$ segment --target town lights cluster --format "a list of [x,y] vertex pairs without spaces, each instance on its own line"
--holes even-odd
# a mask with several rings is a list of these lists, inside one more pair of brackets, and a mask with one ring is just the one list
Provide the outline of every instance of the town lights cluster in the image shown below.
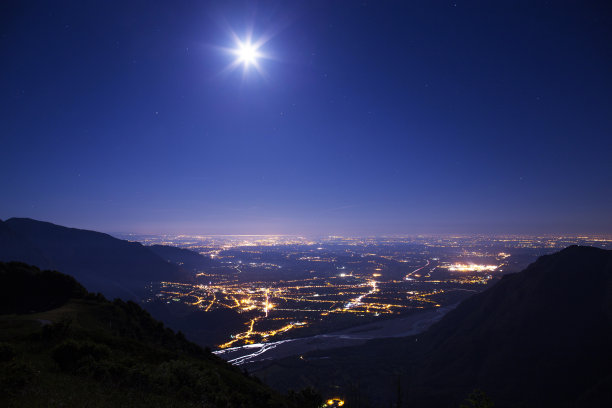
[[494,271],[499,267],[496,265],[492,265],[472,264],[456,263],[449,266],[448,269],[449,271],[458,272],[490,272]]

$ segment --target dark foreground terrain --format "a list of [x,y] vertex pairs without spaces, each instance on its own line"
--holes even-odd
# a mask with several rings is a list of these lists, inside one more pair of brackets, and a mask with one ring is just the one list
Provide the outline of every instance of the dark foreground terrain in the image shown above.
[[0,263],[0,407],[106,407],[111,406],[140,407],[306,407],[319,405],[320,397],[307,391],[283,396],[242,371],[185,339],[183,335],[166,328],[135,303],[120,300],[108,301],[103,296],[89,293],[72,277],[54,271],[41,271],[37,268],[19,263]]
[[[487,290],[464,301],[426,331],[412,336],[372,340],[355,347],[321,349],[290,357],[244,364],[254,377],[185,339],[154,319],[134,302],[108,301],[102,295],[89,293],[72,277],[18,263],[0,263],[0,406],[84,406],[317,407],[323,403],[317,393],[346,400],[345,407],[457,407],[466,402],[468,407],[514,407],[607,407],[612,405],[612,250],[573,246],[554,254],[541,257],[521,273],[509,274]],[[283,395],[264,384],[281,391],[300,388],[305,391]],[[465,399],[472,393],[473,404]]]

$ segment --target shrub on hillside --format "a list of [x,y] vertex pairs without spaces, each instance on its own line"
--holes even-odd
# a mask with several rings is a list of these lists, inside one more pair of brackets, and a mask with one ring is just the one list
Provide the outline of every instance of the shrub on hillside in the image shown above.
[[110,355],[110,349],[104,345],[83,341],[68,340],[55,347],[52,354],[54,360],[63,371],[72,372],[76,371],[79,367],[90,363],[91,360],[96,361],[106,358]]

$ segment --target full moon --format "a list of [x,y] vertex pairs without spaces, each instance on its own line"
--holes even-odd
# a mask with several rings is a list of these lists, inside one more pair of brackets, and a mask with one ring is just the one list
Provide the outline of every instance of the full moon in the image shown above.
[[253,38],[252,32],[248,31],[241,39],[234,31],[229,31],[233,41],[232,47],[223,47],[222,50],[234,59],[222,72],[230,72],[242,66],[242,74],[244,80],[253,70],[259,73],[262,77],[266,77],[261,64],[261,60],[272,59],[270,55],[265,50],[265,45],[271,37],[265,36],[257,38]]
[[248,43],[239,43],[238,47],[235,51],[235,53],[238,57],[238,62],[243,63],[247,67],[250,65],[256,65],[257,59],[260,55],[257,51],[257,47],[247,42]]

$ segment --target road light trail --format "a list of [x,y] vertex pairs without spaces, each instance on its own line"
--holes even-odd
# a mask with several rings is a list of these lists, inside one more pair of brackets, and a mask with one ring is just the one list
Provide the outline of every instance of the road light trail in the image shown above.
[[362,305],[363,298],[367,296],[377,292],[378,291],[377,286],[377,282],[374,280],[372,280],[368,282],[371,287],[370,291],[357,297],[353,299],[344,306],[344,309],[351,309],[358,306]]
[[213,293],[213,298],[211,302],[205,310],[207,313],[211,307],[212,307],[216,300],[216,292]]
[[412,280],[411,275],[412,275],[421,270],[429,266],[430,262],[430,260],[427,260],[427,263],[423,266],[415,270],[410,273],[408,273],[404,279],[407,280]]

